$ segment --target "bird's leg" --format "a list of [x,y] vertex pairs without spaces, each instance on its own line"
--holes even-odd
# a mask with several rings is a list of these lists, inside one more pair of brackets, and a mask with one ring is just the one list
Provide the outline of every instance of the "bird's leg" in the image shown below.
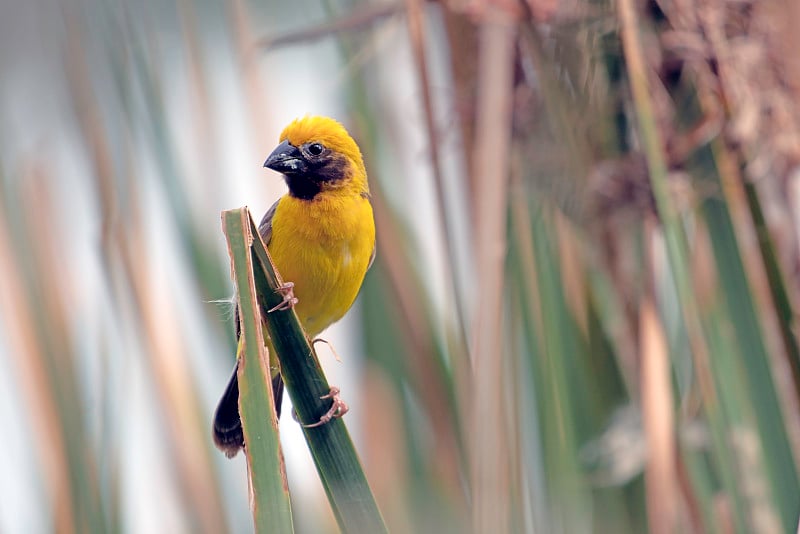
[[[333,419],[343,417],[349,410],[348,405],[339,397],[340,389],[335,386],[331,386],[328,394],[320,397],[322,399],[332,399],[332,406],[326,413],[321,416],[318,422],[311,424],[300,424],[305,428],[312,428],[321,426],[328,423]],[[296,414],[295,415],[295,419],[297,419]]]
[[277,311],[287,310],[293,308],[298,303],[298,299],[294,296],[293,292],[294,282],[286,282],[275,291],[281,294],[283,298],[282,302],[267,311],[270,313]]
[[342,361],[334,347],[332,343],[322,338],[316,338],[311,341],[312,348],[317,342],[325,343],[329,348],[333,354],[337,362],[341,363]]

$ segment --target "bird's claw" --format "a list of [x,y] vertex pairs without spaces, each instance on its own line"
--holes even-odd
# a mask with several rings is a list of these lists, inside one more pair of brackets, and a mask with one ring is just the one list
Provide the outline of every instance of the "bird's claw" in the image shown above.
[[324,414],[320,418],[316,423],[308,424],[304,424],[299,421],[295,412],[293,410],[293,417],[305,428],[313,428],[321,426],[328,423],[335,418],[339,418],[345,415],[349,410],[348,405],[339,397],[340,389],[336,386],[331,386],[328,394],[320,397],[322,399],[331,399],[332,403],[331,408]]
[[293,292],[294,282],[286,282],[275,291],[282,295],[283,299],[280,303],[268,310],[268,314],[277,311],[287,310],[293,308],[298,303],[298,299],[294,296]]
[[342,361],[334,347],[332,343],[322,338],[316,338],[311,341],[312,348],[318,343],[323,343],[327,345],[332,353],[337,362],[341,363]]

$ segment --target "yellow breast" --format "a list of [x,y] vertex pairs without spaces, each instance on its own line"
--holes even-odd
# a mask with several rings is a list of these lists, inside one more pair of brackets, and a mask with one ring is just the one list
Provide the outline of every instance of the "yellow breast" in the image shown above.
[[279,201],[272,223],[272,235],[268,248],[283,279],[295,283],[294,294],[298,300],[295,310],[307,334],[313,337],[342,317],[353,304],[365,276],[375,241],[375,229],[371,205],[368,200],[360,195],[321,195],[311,201],[299,199],[286,195]]

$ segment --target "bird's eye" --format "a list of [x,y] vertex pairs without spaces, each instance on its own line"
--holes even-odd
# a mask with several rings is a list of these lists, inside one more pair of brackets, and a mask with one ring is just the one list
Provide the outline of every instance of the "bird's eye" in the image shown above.
[[308,144],[307,150],[310,155],[314,156],[318,156],[322,154],[324,150],[324,146],[319,143],[313,143],[309,145]]

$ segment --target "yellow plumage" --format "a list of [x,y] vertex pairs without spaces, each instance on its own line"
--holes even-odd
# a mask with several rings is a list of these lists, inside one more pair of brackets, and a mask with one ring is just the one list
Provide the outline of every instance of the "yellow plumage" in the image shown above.
[[[312,337],[340,319],[353,304],[374,255],[375,229],[365,167],[360,149],[341,124],[327,117],[305,117],[289,123],[280,136],[281,143],[263,165],[282,173],[289,187],[289,192],[278,200],[267,213],[259,226],[259,230],[284,281],[294,283],[294,296],[299,300],[294,309],[307,334]],[[215,415],[214,428],[215,443],[230,457],[244,445],[238,413],[238,385],[235,370]],[[279,374],[272,378],[278,412],[283,388]]]
[[375,242],[375,230],[372,221],[372,210],[368,200],[359,196],[330,195],[332,197],[309,202],[286,196],[279,201],[273,220],[273,234],[268,248],[283,279],[295,283],[294,294],[298,299],[295,310],[301,323],[309,336],[315,336],[334,322],[338,321],[353,304],[364,278]]

